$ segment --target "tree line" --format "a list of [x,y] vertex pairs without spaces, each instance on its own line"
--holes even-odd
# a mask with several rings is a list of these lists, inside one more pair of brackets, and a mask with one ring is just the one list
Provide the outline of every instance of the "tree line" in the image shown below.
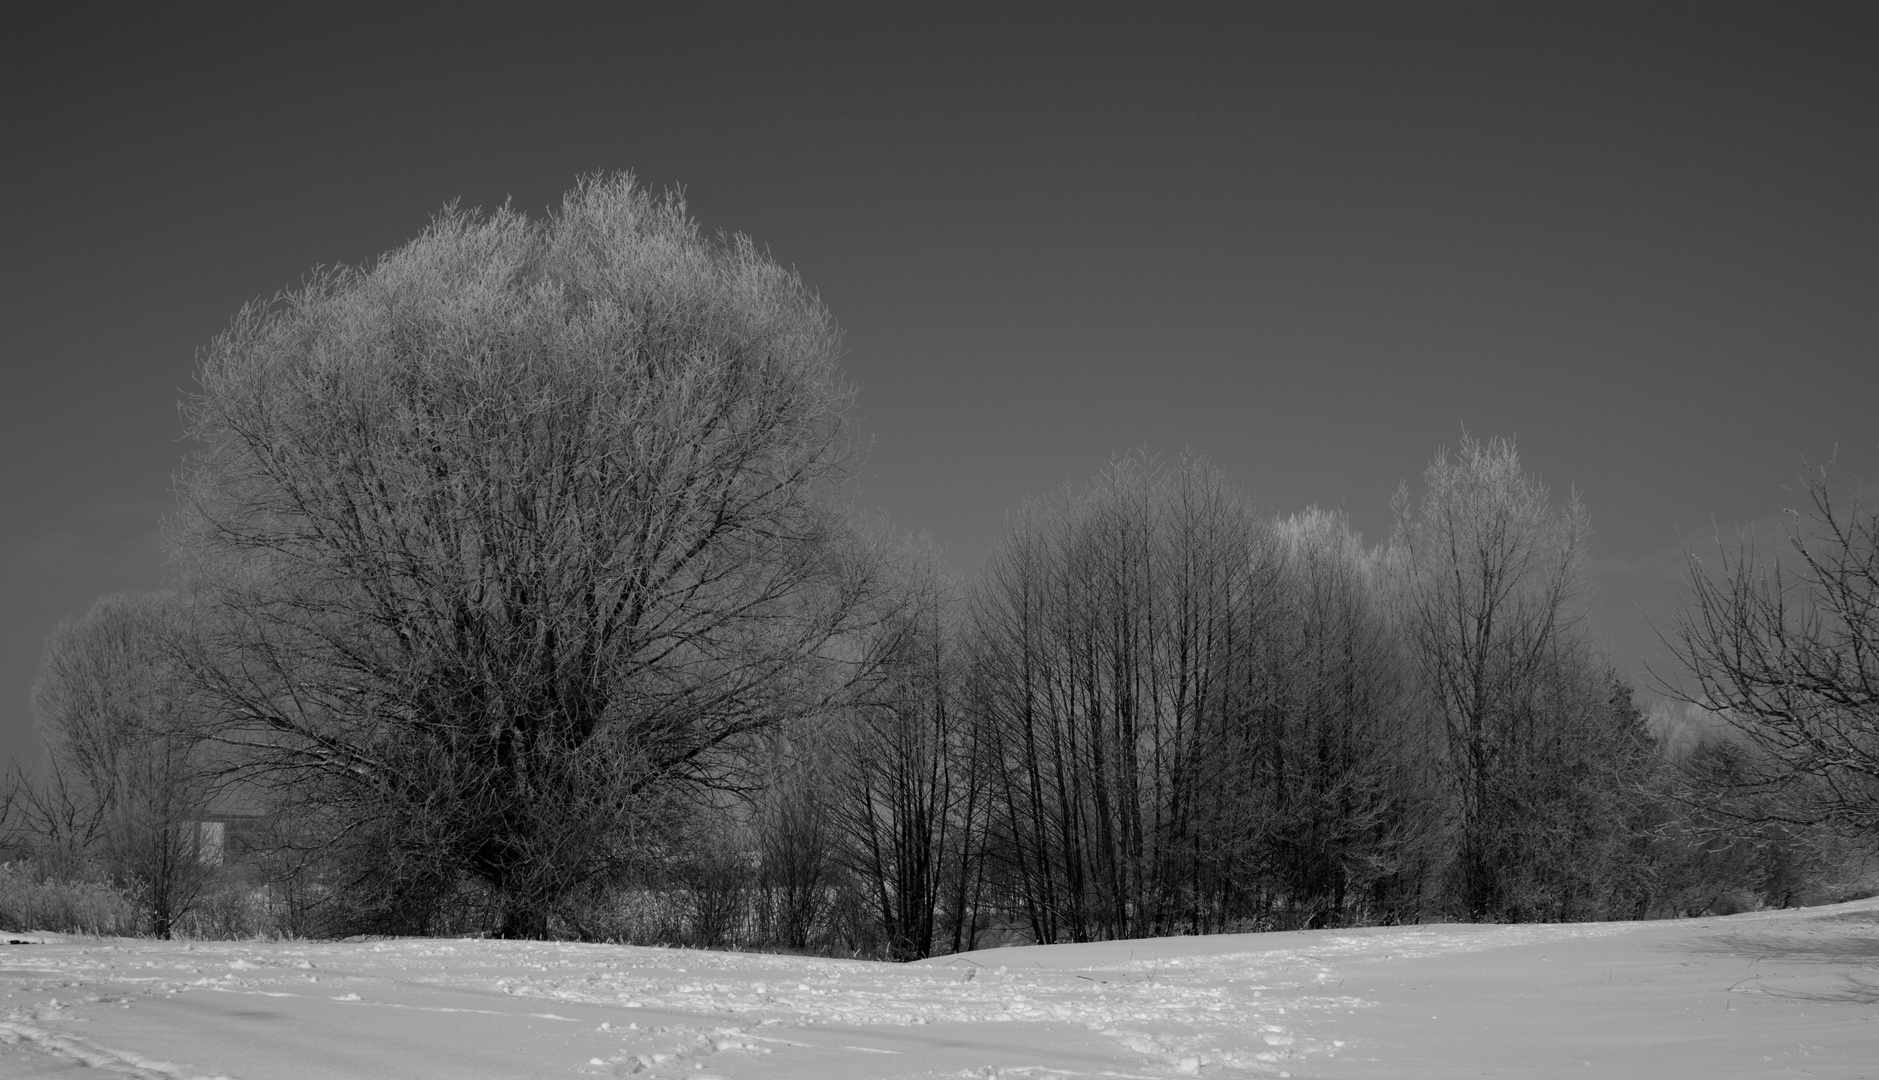
[[[364,269],[331,271],[241,314],[204,352],[173,544],[175,585],[161,594],[108,598],[52,636],[34,698],[54,766],[4,794],[5,826],[42,881],[79,876],[118,891],[147,932],[168,935],[232,889],[285,933],[453,933],[753,944],[910,958],[995,944],[1414,921],[1630,918],[1708,910],[1724,892],[1791,897],[1810,828],[1833,823],[1871,835],[1873,515],[1818,502],[1829,529],[1798,579],[1767,579],[1750,553],[1700,584],[1682,637],[1703,706],[1740,728],[1673,762],[1585,625],[1589,520],[1576,495],[1558,498],[1523,468],[1510,441],[1462,439],[1397,496],[1391,535],[1368,545],[1339,513],[1267,514],[1203,459],[1120,458],[1085,485],[1025,504],[975,579],[956,581],[933,551],[859,511],[836,323],[805,285],[743,238],[708,238],[679,203],[614,176],[585,180],[548,219],[447,210],[417,239]],[[246,828],[241,866],[217,866],[203,839],[217,814]]]

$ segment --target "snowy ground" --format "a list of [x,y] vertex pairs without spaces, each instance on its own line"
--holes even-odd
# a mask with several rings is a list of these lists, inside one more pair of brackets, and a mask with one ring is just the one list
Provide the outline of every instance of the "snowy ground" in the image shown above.
[[1455,925],[1151,940],[987,951],[906,966],[782,956],[564,944],[445,940],[350,943],[166,943],[12,935],[36,941],[0,947],[0,1077],[315,1080],[344,1077],[493,1077],[806,1078],[1287,1076],[1305,1078],[1879,1076],[1879,898],[1830,907],[1678,922],[1501,927]]

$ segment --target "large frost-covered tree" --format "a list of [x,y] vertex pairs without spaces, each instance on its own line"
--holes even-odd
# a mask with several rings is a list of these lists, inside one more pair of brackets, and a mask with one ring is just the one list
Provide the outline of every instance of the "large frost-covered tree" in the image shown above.
[[742,238],[708,239],[675,197],[653,198],[624,176],[583,181],[548,219],[446,209],[421,236],[367,268],[321,272],[300,289],[242,311],[202,358],[179,548],[205,618],[197,665],[255,775],[318,811],[320,838],[343,837],[373,853],[360,883],[408,914],[463,880],[480,881],[495,898],[500,934],[539,936],[568,892],[613,880],[635,854],[634,830],[661,789],[710,780],[740,738],[818,707],[844,657],[868,578],[838,498],[848,458],[836,323],[801,281]]

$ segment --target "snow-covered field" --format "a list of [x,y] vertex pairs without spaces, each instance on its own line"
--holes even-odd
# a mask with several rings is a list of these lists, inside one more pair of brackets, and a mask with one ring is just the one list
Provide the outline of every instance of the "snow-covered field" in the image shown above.
[[1677,922],[1519,926],[1451,925],[1167,939],[985,951],[906,966],[773,955],[479,940],[401,940],[355,943],[167,943],[22,935],[0,952],[0,1076],[12,1078],[505,1078],[639,1075],[652,1078],[1098,1077],[1261,1076],[1322,1077],[1879,1077],[1879,898],[1828,907]]

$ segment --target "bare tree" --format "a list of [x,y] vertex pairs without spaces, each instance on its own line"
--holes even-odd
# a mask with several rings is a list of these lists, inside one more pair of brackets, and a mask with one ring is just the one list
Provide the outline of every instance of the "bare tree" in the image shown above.
[[1451,887],[1453,902],[1469,917],[1556,917],[1559,892],[1592,851],[1623,830],[1624,802],[1615,796],[1643,745],[1642,721],[1626,695],[1615,697],[1585,638],[1582,599],[1590,529],[1577,495],[1556,507],[1540,480],[1523,472],[1512,442],[1464,439],[1457,454],[1439,453],[1425,474],[1425,494],[1412,504],[1406,488],[1397,497],[1395,543],[1402,554],[1407,614],[1428,706],[1439,720],[1455,803],[1456,835]]
[[447,210],[418,238],[365,270],[329,271],[274,302],[247,307],[204,354],[192,431],[203,447],[189,468],[179,548],[209,621],[196,671],[234,721],[220,737],[247,752],[251,775],[288,788],[317,786],[321,806],[339,807],[330,834],[374,835],[378,868],[408,866],[421,898],[467,875],[497,895],[500,934],[538,937],[568,889],[622,874],[635,856],[637,811],[660,786],[712,783],[741,738],[823,707],[848,658],[869,570],[849,537],[838,489],[845,479],[847,389],[836,372],[837,327],[803,283],[743,239],[705,239],[675,197],[655,199],[616,176],[584,181],[549,220]]
[[866,886],[891,959],[918,960],[934,951],[943,906],[952,906],[953,950],[969,932],[969,897],[977,853],[973,845],[984,796],[961,697],[961,676],[952,592],[931,549],[903,543],[892,553],[894,608],[874,640],[873,677],[857,691],[839,726],[834,748],[840,763],[830,779],[834,820],[841,830],[846,862]]
[[1233,778],[1216,735],[1233,722],[1218,711],[1233,680],[1219,665],[1238,655],[1232,643],[1247,639],[1266,567],[1259,550],[1263,530],[1213,469],[1195,460],[1164,470],[1135,457],[1119,461],[1087,488],[1019,514],[973,603],[972,694],[995,811],[990,846],[1039,941],[1152,934],[1196,925],[1216,883],[1217,851],[1223,791],[1208,784]]
[[1421,711],[1414,707],[1408,650],[1391,615],[1383,555],[1365,549],[1343,515],[1312,510],[1278,522],[1280,573],[1259,708],[1264,749],[1251,755],[1260,784],[1257,837],[1275,881],[1294,911],[1315,926],[1413,916],[1421,901],[1421,885],[1438,829],[1435,792],[1428,778],[1434,760]]
[[756,824],[759,859],[756,876],[756,888],[767,939],[793,951],[809,950],[836,884],[838,847],[829,804],[832,800],[821,783],[828,770],[817,767],[819,762],[790,755],[793,759],[782,775],[774,778],[760,799]]
[[212,793],[211,762],[204,751],[204,702],[189,689],[177,648],[185,633],[181,602],[171,593],[105,596],[84,617],[65,620],[49,639],[31,698],[52,757],[52,770],[39,786],[24,789],[19,808],[29,837],[43,849],[64,849],[65,857],[91,859],[136,898],[157,937],[166,937],[199,897],[214,872],[201,844],[200,823]]
[[1734,755],[1726,787],[1758,798],[1755,816],[1798,824],[1834,824],[1871,837],[1879,834],[1879,513],[1854,499],[1850,506],[1836,506],[1829,490],[1830,466],[1802,475],[1806,510],[1792,513],[1783,557],[1764,558],[1745,537],[1733,553],[1723,550],[1718,574],[1712,575],[1695,552],[1687,554],[1694,601],[1674,623],[1672,647],[1693,681],[1682,698],[1720,717],[1748,739],[1753,751]]

